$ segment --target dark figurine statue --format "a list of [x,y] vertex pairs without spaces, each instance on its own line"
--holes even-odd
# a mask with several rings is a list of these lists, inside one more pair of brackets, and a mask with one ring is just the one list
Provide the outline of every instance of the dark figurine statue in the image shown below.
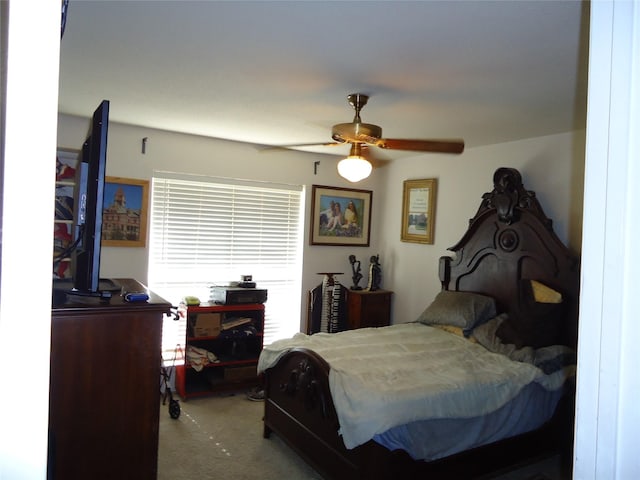
[[380,289],[381,281],[381,268],[379,262],[379,255],[375,255],[370,257],[369,279],[368,290],[371,291],[375,291]]
[[355,255],[349,255],[349,261],[352,267],[353,277],[352,275],[353,285],[350,290],[363,290],[358,284],[363,276],[361,273],[361,262],[356,259]]

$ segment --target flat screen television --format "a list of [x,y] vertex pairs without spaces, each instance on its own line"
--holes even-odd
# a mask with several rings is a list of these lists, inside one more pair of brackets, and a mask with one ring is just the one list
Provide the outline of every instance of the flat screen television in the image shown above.
[[82,147],[82,151],[77,171],[77,200],[74,216],[74,226],[77,243],[76,248],[72,255],[72,266],[74,289],[81,293],[100,293],[99,280],[102,226],[102,212],[104,196],[107,144],[109,108],[109,102],[105,99],[94,112],[88,136]]
[[100,278],[101,239],[102,233],[102,217],[106,172],[108,126],[109,116],[109,100],[103,100],[93,114],[87,137],[83,144],[76,171],[74,211],[74,240],[71,255],[71,264],[72,282],[64,281],[54,281],[54,289],[62,290],[67,294],[99,297],[103,299],[110,299],[112,291],[118,289],[113,281]]

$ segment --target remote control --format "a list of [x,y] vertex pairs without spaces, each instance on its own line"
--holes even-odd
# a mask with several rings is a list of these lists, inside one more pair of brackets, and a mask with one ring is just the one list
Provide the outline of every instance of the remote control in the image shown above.
[[147,301],[149,298],[148,294],[144,292],[129,292],[124,295],[124,297],[125,301],[130,302],[140,302]]

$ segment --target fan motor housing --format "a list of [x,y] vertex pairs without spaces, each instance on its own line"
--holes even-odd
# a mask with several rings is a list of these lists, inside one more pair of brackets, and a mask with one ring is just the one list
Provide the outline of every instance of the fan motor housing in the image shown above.
[[342,142],[364,142],[369,143],[372,141],[379,140],[382,136],[382,129],[378,125],[363,123],[343,123],[332,126],[332,137],[335,141]]

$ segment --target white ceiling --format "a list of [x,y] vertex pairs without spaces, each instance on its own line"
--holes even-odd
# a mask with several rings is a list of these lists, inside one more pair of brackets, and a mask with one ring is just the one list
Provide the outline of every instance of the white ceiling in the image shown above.
[[63,113],[88,117],[103,98],[111,101],[110,117],[112,121],[232,140],[271,145],[330,141],[331,125],[352,120],[354,112],[345,99],[348,93],[361,92],[372,96],[362,113],[362,121],[382,126],[384,138],[464,138],[467,148],[584,128],[585,117],[588,4],[572,1],[307,1],[70,1],[61,51],[59,110]]

